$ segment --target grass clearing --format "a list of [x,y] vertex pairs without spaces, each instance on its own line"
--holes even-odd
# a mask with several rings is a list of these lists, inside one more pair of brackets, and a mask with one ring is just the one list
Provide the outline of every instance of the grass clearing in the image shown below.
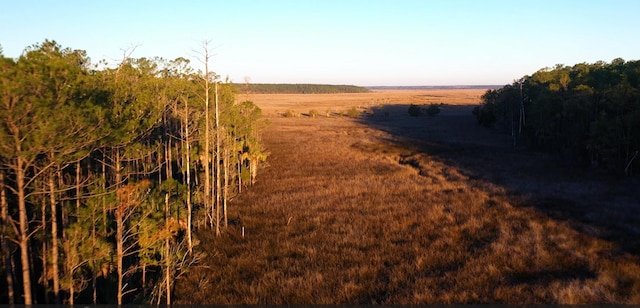
[[[533,303],[640,303],[640,255],[638,249],[639,197],[633,182],[604,179],[597,175],[558,167],[544,155],[510,149],[508,139],[475,126],[468,97],[478,97],[482,90],[433,90],[429,91],[397,91],[342,95],[311,95],[303,98],[293,95],[268,95],[262,100],[255,95],[254,101],[267,111],[271,124],[263,137],[270,153],[269,166],[259,174],[257,183],[229,205],[231,217],[238,221],[219,239],[207,231],[198,232],[199,248],[208,256],[201,266],[179,281],[176,287],[175,304],[333,304],[507,303],[512,304]],[[373,100],[376,111],[371,117],[282,117],[269,111],[284,110],[306,112],[312,109],[345,111]],[[441,113],[432,117],[411,117],[406,111],[410,104],[429,105],[428,99],[443,103]]]

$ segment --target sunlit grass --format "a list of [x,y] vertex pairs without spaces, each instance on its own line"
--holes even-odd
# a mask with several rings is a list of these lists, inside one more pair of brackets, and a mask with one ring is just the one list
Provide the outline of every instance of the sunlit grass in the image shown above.
[[[412,304],[425,303],[640,303],[640,262],[637,256],[621,251],[617,244],[576,229],[567,222],[547,215],[529,204],[532,199],[510,195],[506,187],[491,181],[492,175],[470,177],[469,173],[419,149],[415,145],[388,141],[395,139],[386,133],[357,123],[351,118],[293,118],[273,117],[272,125],[264,137],[271,153],[268,168],[262,172],[256,184],[230,205],[231,217],[238,217],[239,223],[231,226],[223,237],[217,238],[207,230],[198,231],[201,247],[208,255],[205,263],[176,285],[176,303],[256,304],[355,303],[365,304],[376,303]],[[245,238],[241,236],[241,227],[245,227]]]

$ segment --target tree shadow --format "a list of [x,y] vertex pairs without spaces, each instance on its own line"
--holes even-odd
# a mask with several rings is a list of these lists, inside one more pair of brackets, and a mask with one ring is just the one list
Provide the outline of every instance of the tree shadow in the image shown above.
[[578,232],[608,241],[616,245],[620,252],[640,256],[640,178],[623,178],[603,173],[599,170],[567,165],[564,160],[551,154],[533,151],[522,145],[515,146],[510,133],[481,127],[472,113],[474,106],[466,105],[440,105],[441,112],[434,116],[410,116],[408,112],[410,105],[388,105],[374,110],[373,115],[360,117],[358,121],[366,126],[386,132],[392,136],[391,141],[399,145],[408,146],[417,153],[423,153],[456,169],[469,178],[473,185],[502,187],[516,206],[531,207],[555,220],[565,222]]

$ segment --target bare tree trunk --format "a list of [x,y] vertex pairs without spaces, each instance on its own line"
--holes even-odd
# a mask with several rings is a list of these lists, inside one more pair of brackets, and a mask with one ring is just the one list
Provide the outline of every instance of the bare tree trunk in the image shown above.
[[3,223],[0,232],[1,239],[0,240],[1,247],[3,254],[3,258],[5,270],[5,276],[7,287],[8,304],[12,305],[15,303],[14,294],[14,280],[13,276],[12,255],[9,244],[8,237],[8,230],[9,223],[8,206],[4,184],[4,173],[0,172],[0,221]]
[[[170,276],[171,270],[171,265],[170,242],[170,236],[166,236],[165,241],[165,275],[166,299],[166,304],[169,305],[171,304],[171,274]],[[165,194],[165,227],[169,229],[169,218],[170,214],[169,209],[169,194]]]
[[[42,281],[41,283],[44,288],[44,295],[45,304],[48,304],[49,295],[48,293],[49,285],[48,280],[49,276],[48,269],[48,253],[47,244],[48,242],[45,237],[42,241],[41,259],[43,268],[42,271]],[[45,198],[42,198],[41,202],[41,224],[42,234],[46,233],[46,222],[47,224],[46,213],[47,203]]]
[[167,142],[166,146],[167,150],[166,165],[167,163],[167,179],[173,178],[172,163],[171,164],[172,159],[171,157],[172,153],[171,146],[171,138],[167,138]]
[[170,154],[170,148],[168,144],[167,145],[169,137],[166,137],[166,139],[164,143],[164,159],[166,178],[170,180],[172,171],[171,171],[169,166],[170,164],[170,158],[169,160]]
[[103,150],[102,154],[103,153],[101,165],[102,179],[102,209],[103,215],[102,219],[103,223],[103,229],[102,231],[106,233],[107,231],[107,214],[106,195],[107,187],[106,166],[106,156]]
[[215,119],[216,141],[215,165],[216,175],[216,181],[215,203],[216,211],[216,236],[220,236],[221,233],[220,228],[220,224],[221,218],[220,214],[221,184],[220,159],[220,138],[219,115],[218,85],[216,81],[214,84],[215,100]]
[[[117,304],[122,306],[123,286],[123,272],[124,244],[124,238],[123,230],[124,228],[123,213],[117,209],[115,210],[116,226],[116,256],[118,281],[117,286]],[[122,178],[121,171],[120,150],[116,148],[115,159],[115,176],[116,188],[120,187]]]
[[[34,248],[32,245],[29,245],[28,248],[28,253],[29,263],[30,269],[34,268],[35,264],[34,257],[36,255],[34,251],[33,252]],[[31,292],[32,296],[32,300],[33,304],[38,304],[38,298],[34,296],[33,297],[34,291],[32,287]],[[32,282],[34,278],[32,274],[30,278]]]
[[[69,277],[70,277],[69,286],[69,303],[70,305],[74,305],[75,292],[74,283],[74,271],[73,266],[71,263],[71,258],[66,258],[66,265]],[[71,247],[68,247],[67,251],[71,251]],[[67,241],[66,245],[69,246],[69,245]]]
[[227,202],[228,198],[229,180],[229,146],[226,146],[224,152],[225,152],[223,164],[224,168],[224,175],[223,202],[223,224],[224,228],[227,228],[228,224]]
[[80,201],[81,193],[81,169],[80,162],[79,160],[76,164],[75,190],[76,194],[76,210],[79,211],[81,203]]
[[[97,274],[96,271],[97,265],[95,256],[93,256],[91,265],[93,270],[92,275],[92,303],[95,305],[97,302],[97,289],[96,278]],[[92,207],[92,213],[91,215],[93,224],[92,225],[92,246],[94,250],[95,251],[97,244],[96,224],[95,211],[95,207]]]
[[251,185],[255,184],[256,179],[257,177],[258,159],[257,157],[251,157],[250,160],[250,176],[251,180],[250,183]]
[[[211,137],[210,133],[209,106],[209,65],[208,42],[204,42],[205,81],[205,145],[204,172],[205,176],[204,191],[205,208],[207,208],[210,197],[209,193],[211,188],[210,180],[210,165],[211,161],[210,152],[210,146],[209,142]],[[210,204],[211,210],[209,215],[210,221],[210,226],[213,227],[213,204]]]
[[170,159],[169,158],[170,156],[169,151],[170,151],[168,143],[169,137],[166,133],[166,113],[163,114],[163,119],[164,141],[164,157],[165,169],[166,177],[167,179],[171,178],[171,172],[169,164]]
[[190,253],[191,255],[193,246],[192,239],[192,215],[191,194],[190,171],[190,152],[189,127],[189,120],[188,116],[189,112],[188,105],[188,99],[184,99],[185,107],[185,138],[184,138],[186,145],[186,181],[187,193],[186,197],[187,209],[187,237],[189,255]]
[[25,184],[25,174],[26,170],[24,170],[25,163],[22,157],[18,156],[16,166],[16,180],[18,203],[19,229],[18,241],[21,252],[20,256],[21,258],[22,275],[23,281],[23,287],[24,305],[33,305],[30,273],[31,273],[29,253],[29,241],[30,235],[27,216]]
[[51,220],[51,232],[52,242],[51,246],[52,268],[53,285],[54,297],[54,301],[56,304],[60,304],[60,300],[59,293],[60,289],[59,270],[59,261],[58,240],[57,217],[57,207],[55,195],[55,186],[53,172],[50,177],[48,181],[50,202]]
[[158,151],[158,155],[156,161],[156,162],[158,166],[158,185],[161,185],[162,183],[162,156],[163,156],[161,152],[163,151],[161,150]]
[[123,257],[124,259],[123,234],[124,222],[121,214],[116,214],[116,242],[117,274],[118,274],[117,295],[117,304],[122,306],[123,286]]
[[242,153],[239,153],[238,156],[237,170],[238,174],[238,193],[242,193],[242,173],[241,175],[242,169]]

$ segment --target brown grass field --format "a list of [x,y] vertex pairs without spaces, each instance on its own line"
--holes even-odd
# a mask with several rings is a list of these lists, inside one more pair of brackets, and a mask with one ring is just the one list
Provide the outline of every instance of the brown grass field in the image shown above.
[[[640,303],[640,186],[637,180],[614,178],[589,170],[563,167],[553,157],[512,147],[510,137],[478,126],[470,112],[484,90],[410,90],[334,95],[252,95],[248,97],[264,110],[270,122],[262,137],[270,154],[267,165],[258,176],[258,182],[230,204],[231,225],[220,239],[205,229],[196,233],[206,258],[175,285],[175,304],[346,304],[521,303]],[[407,113],[409,104],[423,105],[442,102],[440,115],[411,117]],[[339,116],[354,108],[364,112],[357,117]],[[320,114],[310,117],[314,109]]]

